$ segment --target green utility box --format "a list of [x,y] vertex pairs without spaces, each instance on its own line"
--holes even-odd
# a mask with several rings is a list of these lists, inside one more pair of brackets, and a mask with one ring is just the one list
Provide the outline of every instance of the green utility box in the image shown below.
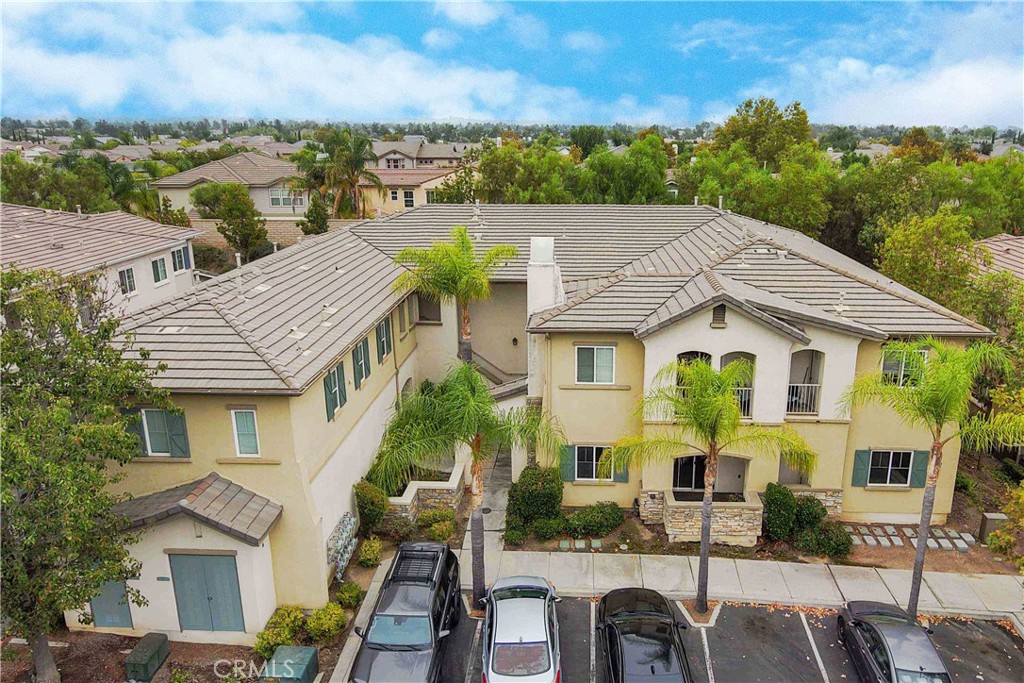
[[279,646],[275,651],[271,659],[265,663],[259,683],[312,683],[319,672],[318,654],[315,647],[287,646]]
[[149,633],[142,637],[131,652],[127,656],[125,662],[127,679],[142,682],[147,682],[151,680],[169,655],[169,645],[167,635],[158,633]]

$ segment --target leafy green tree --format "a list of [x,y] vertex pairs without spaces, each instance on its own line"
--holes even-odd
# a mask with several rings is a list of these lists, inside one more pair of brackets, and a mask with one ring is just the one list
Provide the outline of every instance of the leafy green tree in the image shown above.
[[168,225],[172,225],[182,227],[191,227],[191,222],[187,212],[184,208],[173,209],[170,198],[166,195],[161,198],[160,204],[153,218],[158,222]]
[[[959,440],[962,448],[985,450],[997,444],[1024,443],[1024,414],[1003,411],[991,416],[974,413],[972,390],[978,380],[986,371],[995,370],[1005,374],[1008,370],[1008,360],[1004,349],[990,343],[977,343],[964,348],[929,338],[913,342],[891,342],[886,345],[886,353],[901,356],[910,379],[900,384],[880,370],[858,376],[844,394],[844,402],[850,409],[867,404],[879,404],[890,409],[909,427],[926,429],[932,437],[918,533],[920,539],[928,539],[937,482],[940,476],[944,449],[951,441]],[[917,547],[907,612],[916,619],[927,544],[920,542]],[[922,357],[921,351],[927,351],[927,361]]]
[[792,102],[781,111],[774,99],[761,97],[756,100],[748,99],[738,107],[736,113],[731,116],[715,132],[711,150],[719,152],[729,149],[735,142],[743,142],[759,165],[775,170],[779,168],[781,156],[787,148],[800,143],[812,141],[811,129],[806,112],[798,102]]
[[383,195],[386,189],[378,175],[370,168],[369,164],[376,161],[377,157],[372,148],[372,141],[364,136],[354,135],[347,128],[340,135],[336,141],[334,150],[325,162],[324,171],[325,182],[334,194],[334,217],[341,217],[342,200],[347,199],[350,203],[355,217],[362,217],[361,208],[361,193],[360,184],[369,184],[375,190]]
[[899,145],[893,149],[893,156],[902,157],[915,156],[920,163],[929,164],[942,158],[943,150],[942,144],[929,136],[929,131],[921,127],[912,127],[903,137]]
[[586,167],[580,179],[581,191],[577,193],[576,200],[583,203],[636,204],[660,203],[666,201],[666,171],[669,163],[661,138],[653,134],[632,142],[624,154],[616,155],[607,150],[594,152],[587,160]]
[[1020,234],[1021,226],[1024,226],[1024,155],[1009,154],[983,163],[967,163],[962,168],[963,179],[959,212],[971,217],[973,222],[972,235],[978,239],[1002,233]]
[[329,228],[329,213],[327,205],[321,200],[318,194],[314,193],[310,195],[310,202],[304,215],[304,218],[297,221],[297,224],[305,235],[316,235],[326,233]]
[[468,165],[462,167],[444,180],[434,191],[434,199],[435,203],[456,204],[469,204],[475,202],[475,190],[476,182],[474,169]]
[[607,472],[653,462],[670,461],[682,455],[697,454],[705,458],[704,490],[701,517],[701,536],[696,609],[702,613],[707,612],[708,573],[713,509],[713,494],[720,454],[745,450],[766,455],[780,455],[793,469],[808,474],[815,468],[817,456],[796,431],[787,426],[769,427],[741,425],[741,410],[736,390],[749,385],[753,377],[753,365],[745,360],[734,361],[718,371],[704,360],[671,362],[660,370],[656,378],[656,385],[642,400],[640,409],[644,415],[655,415],[672,423],[663,428],[645,429],[644,434],[619,439],[605,454],[599,466]]
[[218,221],[216,228],[230,246],[241,254],[243,262],[248,262],[251,254],[267,241],[266,222],[256,208],[245,186],[237,183],[208,183],[199,186],[190,193],[190,201],[201,217]]
[[[0,595],[7,633],[24,636],[31,646],[37,681],[55,682],[60,679],[46,638],[63,610],[83,608],[100,593],[105,582],[123,580],[137,574],[140,564],[129,556],[127,547],[137,539],[113,508],[124,497],[111,494],[108,487],[123,478],[123,468],[139,451],[138,438],[127,431],[130,418],[122,411],[136,401],[170,408],[168,395],[151,384],[160,367],[152,368],[124,356],[134,341],[118,336],[119,321],[111,316],[97,278],[63,277],[53,272],[4,270],[0,304],[8,322],[0,339],[2,366],[0,401],[3,431],[0,497],[3,509],[0,526],[3,569]],[[129,600],[138,605],[146,604],[138,589],[128,585]]]
[[482,255],[478,254],[465,226],[456,226],[450,232],[450,242],[438,242],[428,249],[407,247],[399,251],[394,262],[409,267],[395,281],[395,290],[399,292],[415,292],[444,303],[455,302],[460,312],[459,357],[465,363],[472,363],[470,306],[472,302],[485,300],[490,297],[490,276],[496,268],[518,254],[516,246],[501,244],[493,246]]
[[604,127],[593,125],[581,125],[570,128],[569,137],[571,143],[580,149],[582,159],[586,159],[597,146],[605,144],[607,137]]
[[69,159],[70,169],[60,167],[55,164],[37,164],[24,161],[13,152],[3,155],[0,164],[0,200],[6,203],[75,212],[80,207],[83,212],[88,213],[117,210],[119,206],[113,198],[104,173],[97,165],[84,161],[76,156]]
[[502,446],[528,447],[534,446],[547,452],[557,452],[564,439],[558,424],[535,407],[512,408],[505,411],[499,409],[486,381],[471,364],[461,363],[451,369],[444,379],[436,385],[427,385],[398,403],[395,413],[387,425],[375,458],[367,475],[368,480],[394,496],[409,480],[417,466],[443,463],[460,446],[468,450],[471,464],[472,484],[471,508],[474,519],[471,528],[475,605],[484,594],[484,562],[482,520],[479,508],[483,498],[483,471],[485,462]]
[[823,149],[831,148],[836,151],[851,152],[857,148],[860,140],[860,136],[857,132],[856,128],[852,126],[840,127],[833,127],[833,128],[819,138],[818,142],[820,147]]

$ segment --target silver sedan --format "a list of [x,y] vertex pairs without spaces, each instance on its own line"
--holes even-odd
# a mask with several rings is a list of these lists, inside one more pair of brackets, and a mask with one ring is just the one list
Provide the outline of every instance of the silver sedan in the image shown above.
[[545,578],[532,576],[517,576],[496,580],[485,599],[486,613],[483,628],[483,683],[562,683],[559,649],[558,624],[555,605],[562,600],[555,593],[552,585]]

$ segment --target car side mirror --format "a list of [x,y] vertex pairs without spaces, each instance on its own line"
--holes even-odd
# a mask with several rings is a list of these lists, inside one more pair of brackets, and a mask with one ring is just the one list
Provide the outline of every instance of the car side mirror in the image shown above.
[[478,601],[480,605],[485,606],[486,606],[487,602],[487,600],[486,598],[482,598]]
[[439,639],[447,637],[451,632],[450,630],[446,629],[440,631],[437,636],[438,638]]
[[361,626],[358,626],[354,627],[354,632],[358,637],[363,638],[365,634],[364,630]]

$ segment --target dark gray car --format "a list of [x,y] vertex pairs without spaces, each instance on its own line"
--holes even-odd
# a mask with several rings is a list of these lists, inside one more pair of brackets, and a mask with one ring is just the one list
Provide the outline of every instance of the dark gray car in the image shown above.
[[459,621],[462,611],[458,561],[445,543],[402,543],[384,582],[366,631],[357,627],[356,632],[363,640],[349,676],[352,683],[419,683],[440,681],[447,636]]
[[841,637],[863,681],[871,683],[950,683],[951,677],[924,628],[920,626],[900,607],[889,604],[867,601],[851,601],[844,604],[839,611],[838,624]]

